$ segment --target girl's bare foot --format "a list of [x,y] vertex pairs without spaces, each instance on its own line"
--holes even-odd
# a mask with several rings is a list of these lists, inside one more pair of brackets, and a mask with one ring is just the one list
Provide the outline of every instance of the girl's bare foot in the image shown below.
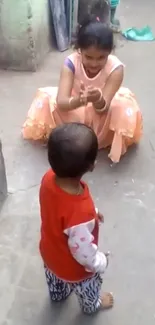
[[112,293],[104,293],[101,299],[102,308],[105,309],[109,309],[113,307],[114,303],[114,299]]

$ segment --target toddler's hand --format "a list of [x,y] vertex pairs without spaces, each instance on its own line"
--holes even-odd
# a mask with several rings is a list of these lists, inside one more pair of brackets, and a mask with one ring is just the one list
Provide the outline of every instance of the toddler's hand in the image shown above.
[[109,250],[106,254],[105,252],[105,255],[107,259],[107,268],[109,264],[109,258],[110,254]]
[[104,223],[104,217],[102,213],[98,212],[98,214],[99,222]]

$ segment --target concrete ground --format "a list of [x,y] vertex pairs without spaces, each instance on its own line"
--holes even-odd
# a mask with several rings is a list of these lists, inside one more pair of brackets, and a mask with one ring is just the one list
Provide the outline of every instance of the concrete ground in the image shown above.
[[[39,228],[40,219],[38,205],[38,190],[41,177],[48,167],[46,149],[36,144],[31,144],[21,139],[20,130],[28,109],[37,87],[57,84],[60,66],[66,53],[62,54],[56,52],[49,55],[44,65],[37,73],[23,73],[0,71],[0,134],[2,138],[8,178],[9,194],[1,212],[0,223],[0,325],[48,325],[87,324],[126,325],[155,324],[155,217],[155,118],[154,93],[155,79],[154,75],[155,43],[133,43],[120,40],[118,44],[117,54],[126,65],[125,85],[129,86],[136,94],[144,116],[144,136],[139,148],[130,151],[115,168],[111,168],[106,153],[100,151],[96,169],[94,173],[86,176],[96,203],[105,216],[105,224],[101,229],[100,244],[103,251],[110,250],[111,254],[110,264],[104,279],[104,290],[114,291],[116,301],[114,309],[105,313],[101,312],[93,317],[83,316],[80,312],[75,295],[62,305],[51,305],[46,286],[43,269],[38,250]],[[123,28],[134,26],[142,27],[148,24],[155,30],[155,1],[133,0],[121,0],[119,15]]]

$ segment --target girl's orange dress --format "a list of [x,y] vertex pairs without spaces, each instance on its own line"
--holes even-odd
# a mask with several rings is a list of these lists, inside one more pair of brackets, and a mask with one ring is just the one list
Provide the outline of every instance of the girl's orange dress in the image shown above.
[[[58,109],[56,101],[57,93],[57,87],[39,88],[36,96],[28,112],[27,118],[23,126],[22,132],[24,139],[41,140],[47,138],[51,130],[62,123],[69,122],[81,122],[93,128],[97,136],[100,150],[102,148],[110,147],[109,157],[114,163],[119,162],[121,155],[125,154],[129,146],[140,141],[142,133],[142,116],[134,95],[129,89],[122,87],[116,93],[112,101],[108,112],[98,114],[90,102],[87,106],[83,106],[75,110],[67,112],[62,112]],[[88,78],[83,67],[80,54],[76,52],[67,57],[74,66],[74,81],[72,93],[72,96],[79,94],[81,81],[83,82],[86,87],[90,85],[103,89],[107,79],[112,72],[118,67],[123,64],[121,62],[116,56],[110,55],[105,66],[95,78]]]

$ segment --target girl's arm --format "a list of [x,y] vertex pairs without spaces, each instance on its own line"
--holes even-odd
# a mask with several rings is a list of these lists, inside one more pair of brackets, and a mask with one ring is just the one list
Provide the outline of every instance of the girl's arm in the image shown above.
[[98,111],[99,112],[100,108],[102,111],[103,107],[103,101],[105,104],[104,110],[105,108],[105,110],[109,108],[110,105],[113,98],[120,87],[122,83],[124,75],[124,67],[122,66],[120,66],[114,70],[110,75],[108,78],[106,83],[103,89],[102,94],[103,92],[103,97],[100,102],[98,102],[94,105],[95,107]]
[[103,91],[103,96],[106,103],[107,107],[109,107],[112,100],[116,93],[120,87],[123,81],[124,73],[124,67],[122,66],[120,66],[114,70],[108,78],[104,88]]
[[72,92],[73,85],[74,79],[74,74],[68,67],[64,65],[62,68],[60,76],[59,84],[58,88],[57,103],[59,110],[66,112],[67,111],[73,110],[81,106],[80,97],[80,96],[72,98],[71,96]]

